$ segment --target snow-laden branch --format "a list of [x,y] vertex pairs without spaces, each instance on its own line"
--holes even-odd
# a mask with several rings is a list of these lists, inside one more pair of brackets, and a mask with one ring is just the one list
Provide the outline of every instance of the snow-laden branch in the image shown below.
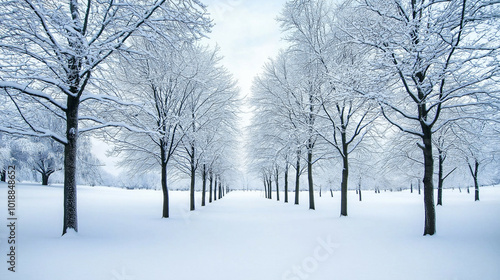
[[58,142],[62,144],[67,144],[67,139],[58,135],[50,130],[37,127],[34,127],[32,131],[30,131],[23,129],[18,129],[9,127],[1,126],[0,127],[0,131],[11,134],[16,135],[26,136],[51,138]]
[[122,122],[117,122],[107,121],[93,117],[89,116],[83,116],[82,115],[81,120],[91,121],[97,123],[97,124],[98,125],[81,128],[79,129],[80,133],[83,133],[99,129],[106,128],[123,128],[127,129],[127,130],[135,133],[150,134],[155,134],[159,132],[155,131],[149,130],[144,130],[129,124],[130,123]]
[[139,106],[143,105],[141,103],[128,101],[114,96],[102,94],[103,95],[85,93],[80,100],[81,104],[86,102],[89,101],[95,101],[105,103],[110,103],[108,102],[114,103],[118,105],[129,106]]
[[405,132],[416,136],[423,137],[423,133],[403,128],[400,124],[394,121],[387,115],[383,106],[381,106],[381,111],[386,120],[394,126],[396,127],[403,132]]
[[31,96],[43,99],[49,102],[53,105],[64,111],[68,108],[65,105],[61,104],[56,100],[49,95],[40,90],[33,89],[27,84],[21,84],[14,82],[0,81],[0,88],[9,89],[14,89]]

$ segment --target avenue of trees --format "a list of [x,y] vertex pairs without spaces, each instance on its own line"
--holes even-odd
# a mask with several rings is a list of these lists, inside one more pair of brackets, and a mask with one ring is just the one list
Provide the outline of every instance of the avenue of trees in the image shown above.
[[[168,217],[167,163],[174,161],[188,167],[194,185],[194,176],[200,172],[222,189],[226,178],[224,172],[233,164],[226,159],[232,139],[224,134],[234,135],[234,112],[236,89],[231,76],[219,64],[220,57],[216,51],[200,46],[198,42],[209,32],[212,25],[204,5],[194,0],[99,1],[59,0],[15,0],[2,2],[0,17],[0,86],[2,115],[0,120],[2,169],[15,158],[15,146],[23,146],[18,154],[27,153],[25,164],[29,164],[46,179],[57,170],[62,170],[64,177],[64,204],[63,235],[69,230],[78,231],[77,210],[77,181],[84,183],[77,175],[82,168],[82,155],[90,155],[90,145],[86,139],[96,133],[117,141],[116,153],[124,154],[124,162],[136,172],[136,166],[161,169],[165,200],[162,217]],[[29,141],[31,147],[20,144],[20,140]],[[212,128],[217,128],[217,133],[211,133]]]
[[130,101],[142,104],[135,113],[120,114],[115,118],[123,118],[123,122],[135,124],[136,129],[132,130],[125,128],[110,130],[108,137],[115,146],[113,152],[120,157],[122,166],[139,171],[149,172],[157,167],[161,168],[161,182],[164,200],[162,217],[169,218],[168,195],[168,188],[167,184],[170,165],[175,165],[178,171],[188,174],[190,178],[190,209],[195,210],[195,179],[200,173],[205,186],[209,180],[211,186],[214,180],[219,182],[224,178],[223,173],[226,166],[232,164],[224,157],[232,147],[231,143],[236,134],[235,127],[235,109],[237,92],[233,79],[224,68],[219,65],[220,58],[217,51],[195,45],[172,46],[168,45],[159,46],[155,43],[142,41],[136,42],[146,55],[133,60],[120,62],[115,79],[123,90],[123,97]]
[[[273,181],[278,195],[280,176],[285,176],[285,193],[288,185],[288,171],[291,166],[295,172],[295,203],[298,203],[300,175],[307,172],[310,209],[314,209],[314,172],[326,169],[335,178],[339,178],[341,195],[341,216],[347,216],[347,192],[349,184],[360,189],[361,182],[371,181],[389,185],[388,173],[400,174],[408,179],[408,184],[423,185],[425,216],[424,236],[436,233],[436,221],[434,189],[438,188],[438,204],[442,205],[442,190],[445,180],[458,173],[469,173],[475,188],[475,199],[479,200],[479,179],[485,164],[498,164],[498,112],[500,56],[499,25],[500,3],[480,0],[469,1],[381,0],[348,1],[298,0],[287,2],[278,20],[282,28],[282,35],[289,45],[275,57],[270,59],[254,82],[253,93],[255,112],[252,129],[254,133],[253,171],[263,178],[266,197],[272,198]],[[358,176],[353,179],[350,175],[353,168]],[[314,169],[313,164],[322,166]]]
[[[250,100],[254,110],[252,124],[245,133],[250,168],[263,185],[266,197],[299,204],[302,189],[308,190],[309,209],[315,210],[315,192],[340,190],[341,199],[340,216],[348,216],[348,189],[357,189],[360,201],[362,189],[410,188],[423,193],[425,226],[424,236],[436,233],[436,205],[446,205],[442,189],[463,180],[473,186],[475,200],[480,200],[480,184],[498,183],[500,70],[500,2],[484,0],[288,0],[277,19],[287,46],[267,61],[254,81]],[[180,177],[189,178],[190,210],[196,210],[195,193],[197,183],[202,186],[201,206],[223,197],[234,177],[240,135],[238,128],[239,91],[233,77],[222,65],[219,50],[202,44],[200,40],[208,35],[213,25],[205,6],[197,0],[89,1],[75,0],[4,0],[0,17],[0,179],[5,181],[5,168],[11,164],[19,165],[23,177],[47,184],[56,176],[62,176],[64,195],[63,235],[69,230],[78,231],[77,206],[77,184],[98,184],[103,180],[99,162],[92,153],[91,139],[98,138],[111,144],[113,154],[121,159],[119,164],[137,178],[152,173],[157,175],[163,198],[162,218],[169,218],[169,183]]]

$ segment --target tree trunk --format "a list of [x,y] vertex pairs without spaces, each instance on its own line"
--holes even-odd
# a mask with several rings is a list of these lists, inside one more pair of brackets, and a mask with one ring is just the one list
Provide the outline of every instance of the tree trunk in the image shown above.
[[49,174],[46,172],[42,173],[41,172],[42,180],[42,184],[43,186],[47,186],[48,184],[48,182],[50,174]]
[[191,144],[190,166],[190,174],[191,178],[190,191],[190,211],[194,211],[195,209],[195,181],[196,176],[195,159],[195,146]]
[[309,148],[308,150],[308,154],[307,159],[308,157],[307,164],[308,174],[309,194],[309,209],[314,210],[315,210],[314,195],[313,177],[312,172],[312,164],[313,166],[312,159],[312,148]]
[[166,150],[163,144],[164,143],[160,143],[161,149],[161,180],[163,199],[163,203],[162,218],[169,218],[169,198],[167,182],[168,175],[167,170],[166,154]]
[[214,201],[218,200],[217,199],[217,190],[218,180],[219,182],[218,176],[215,177],[214,190]]
[[341,190],[341,216],[347,216],[347,202],[348,180],[349,169],[348,164],[348,147],[345,130],[345,127],[342,127],[343,131],[341,134],[342,142],[342,149],[343,155],[342,153],[343,165],[342,175]]
[[299,205],[299,201],[300,185],[300,151],[297,151],[297,158],[296,167],[295,186],[295,205]]
[[478,175],[478,170],[479,164],[477,160],[475,162],[475,174],[474,178],[475,190],[475,201],[479,201],[480,200],[479,196],[479,192]]
[[222,183],[220,179],[219,180],[218,185],[219,191],[218,189],[219,195],[218,199],[219,198],[220,200],[222,197]]
[[285,201],[283,202],[288,203],[288,170],[289,172],[288,164],[286,164],[284,175],[284,191]]
[[444,158],[441,149],[438,149],[439,156],[438,159],[438,188],[437,205],[441,205],[442,207],[442,201],[443,183],[444,182],[443,175],[443,166]]
[[361,186],[359,186],[359,201],[362,201],[362,195]]
[[[474,170],[470,164],[469,165],[469,169],[473,178],[475,190],[475,201],[479,201],[480,200],[479,196],[479,192],[478,175],[479,163],[477,159],[475,159],[474,168]],[[469,187],[468,190],[469,194],[470,193],[469,191]]]
[[277,201],[279,201],[280,200],[279,195],[279,172],[277,168],[276,170],[275,178],[276,182],[275,180],[276,185],[276,189]]
[[333,197],[334,196],[333,191],[334,190],[330,189],[331,197]]
[[343,168],[342,172],[341,193],[341,216],[347,216],[347,204],[348,174],[348,160],[347,156],[343,156]]
[[[78,138],[79,136],[79,115],[80,96],[84,89],[80,84],[80,71],[82,67],[82,58],[75,53],[68,55],[66,74],[71,95],[67,96],[66,108],[65,112],[66,120],[66,134],[67,142],[64,146],[64,198],[63,231],[62,235],[66,234],[68,229],[72,229],[78,233],[77,204],[77,186],[76,179]],[[71,49],[78,50],[82,44],[81,40],[79,36],[73,36],[68,42]],[[76,22],[77,6],[72,1],[69,6],[73,18]]]
[[412,194],[413,192],[413,184],[412,182],[410,188]]
[[315,120],[314,109],[314,105],[313,107],[314,101],[313,90],[309,90],[309,104],[308,129],[308,133],[309,139],[308,137],[307,151],[308,155],[307,156],[308,181],[309,189],[309,210],[315,210],[314,195],[314,191],[313,178],[312,169],[313,161],[312,163],[313,155],[312,157],[313,152],[314,142],[312,138],[313,132],[313,125]]
[[68,229],[72,229],[78,232],[77,213],[77,190],[76,177],[77,155],[78,125],[78,111],[79,99],[68,95],[67,103],[66,118],[66,129],[67,143],[64,147],[64,212],[63,231],[62,235],[66,234]]
[[213,175],[211,171],[210,170],[209,179],[209,203],[212,203],[212,195],[213,179]]
[[201,206],[205,206],[206,194],[206,187],[207,175],[206,166],[204,163],[203,167],[202,178],[202,201]]
[[6,182],[6,170],[4,169],[0,171],[0,181],[5,182]]
[[272,182],[271,175],[269,175],[268,179],[267,177],[268,193],[269,197],[267,198],[272,199]]
[[267,199],[268,197],[268,193],[267,180],[265,176],[262,178],[264,178],[263,181],[265,193],[265,198]]
[[425,218],[425,222],[424,235],[434,235],[436,231],[436,218],[434,202],[434,189],[433,185],[434,161],[432,151],[432,135],[431,128],[426,125],[422,121],[423,139],[424,146],[422,147],[424,156],[424,198]]

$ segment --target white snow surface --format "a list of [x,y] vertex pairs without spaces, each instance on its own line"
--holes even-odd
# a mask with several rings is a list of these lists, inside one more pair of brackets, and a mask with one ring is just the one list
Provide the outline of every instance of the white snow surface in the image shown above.
[[359,202],[354,192],[349,193],[349,217],[339,217],[340,195],[337,191],[332,198],[326,191],[321,198],[316,194],[316,211],[308,210],[307,192],[301,193],[301,206],[293,205],[293,192],[289,204],[268,199],[262,197],[262,192],[233,192],[205,207],[200,206],[200,193],[197,193],[197,211],[189,212],[188,192],[171,192],[171,219],[160,219],[162,192],[147,190],[130,190],[100,187],[78,187],[79,233],[71,232],[62,237],[63,191],[60,186],[43,187],[38,185],[17,184],[16,273],[7,270],[7,187],[1,182],[0,187],[0,279],[48,280],[67,279],[97,280],[212,279],[222,280],[337,279],[500,279],[500,187],[482,187],[480,202],[474,202],[473,193],[469,194],[464,190],[444,190],[443,206],[437,207],[437,235],[423,237],[423,196],[407,191],[376,194],[371,191],[363,191],[363,201]]

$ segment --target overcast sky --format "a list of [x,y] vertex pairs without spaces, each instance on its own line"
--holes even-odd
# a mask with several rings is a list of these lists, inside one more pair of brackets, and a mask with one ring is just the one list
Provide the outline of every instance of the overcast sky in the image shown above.
[[[204,39],[202,43],[213,45],[219,44],[221,54],[224,58],[222,63],[234,76],[238,83],[243,98],[249,95],[253,78],[260,73],[264,64],[270,57],[274,57],[284,45],[281,39],[279,24],[275,21],[287,0],[201,0],[208,7],[208,11],[215,25],[212,29],[212,33],[208,35],[210,39]],[[102,162],[106,165],[105,170],[112,174],[117,175],[121,172],[115,165],[116,159],[107,158],[106,151],[109,147],[96,139],[94,143],[94,152]],[[243,124],[248,124],[248,113],[241,115],[243,119]],[[249,109],[245,106],[243,112]]]
[[286,0],[207,0],[202,2],[208,5],[208,10],[215,24],[209,37],[211,43],[216,43],[220,46],[222,55],[225,57],[223,63],[234,75],[244,95],[248,94],[253,79],[261,70],[263,65],[269,57],[275,56],[284,43],[280,40],[280,30],[279,25],[276,21],[276,18],[280,13]]

